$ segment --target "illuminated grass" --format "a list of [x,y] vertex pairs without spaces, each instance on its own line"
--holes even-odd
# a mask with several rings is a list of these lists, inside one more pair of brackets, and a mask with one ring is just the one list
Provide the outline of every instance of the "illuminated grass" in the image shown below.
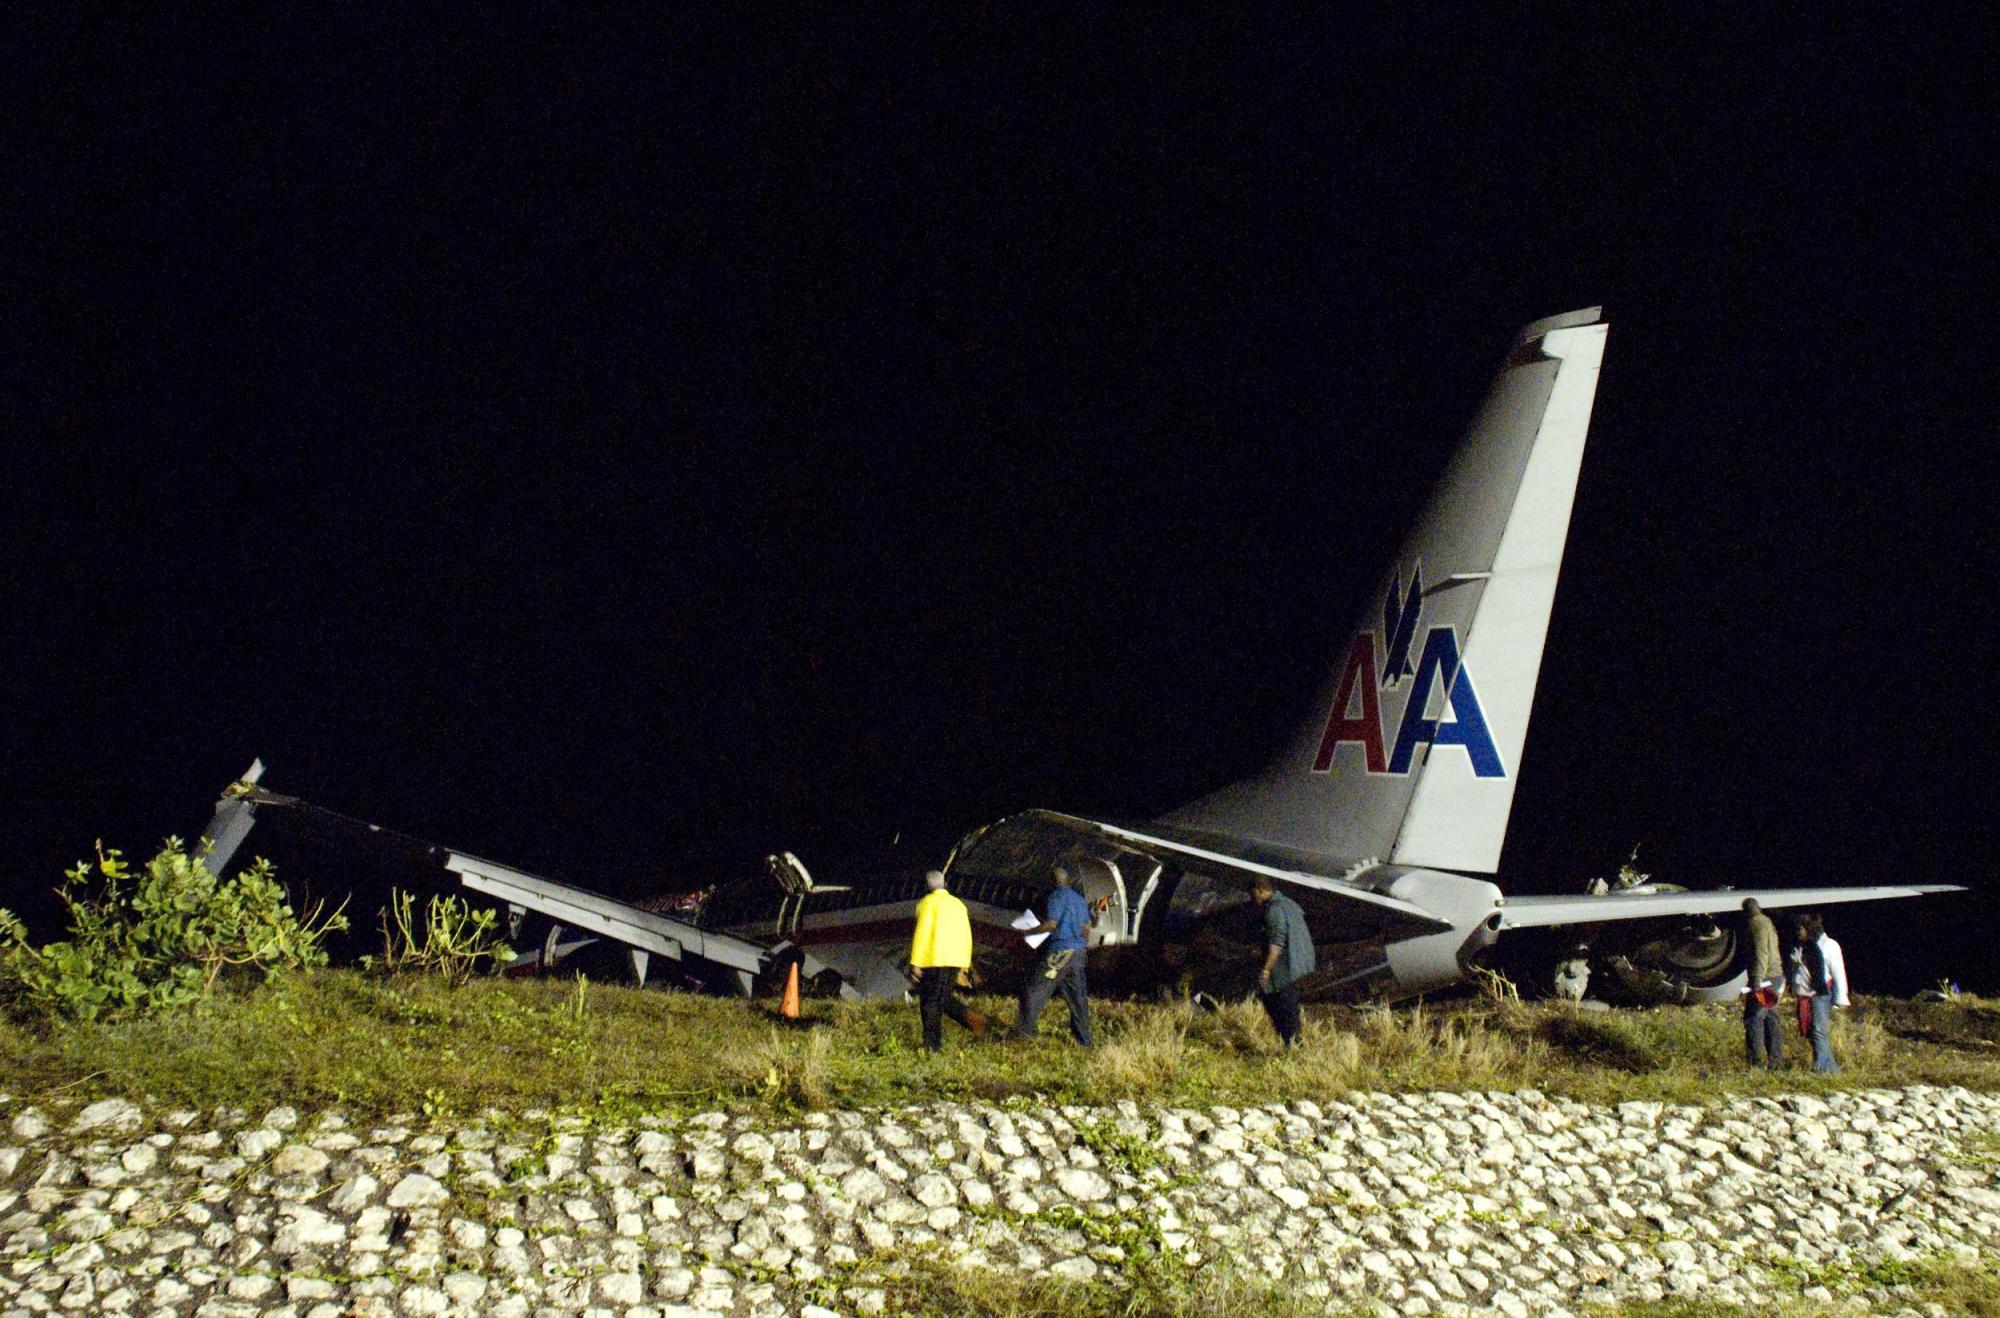
[[883,1279],[888,1312],[901,1315],[964,1315],[979,1318],[1239,1318],[1250,1313],[1267,1318],[1342,1318],[1374,1312],[1366,1306],[1330,1308],[1328,1301],[1303,1293],[1293,1278],[1281,1283],[1231,1263],[1195,1268],[1155,1262],[1141,1267],[1127,1263],[1124,1284],[1083,1284],[992,1269],[958,1266],[932,1255],[920,1254],[903,1262],[899,1272]]
[[[780,1022],[769,1004],[568,982],[478,980],[455,990],[431,979],[385,980],[341,970],[224,996],[206,1008],[165,1021],[48,1028],[0,1022],[0,1088],[17,1096],[121,1094],[192,1106],[337,1103],[358,1111],[473,1111],[489,1105],[689,1111],[720,1106],[787,1112],[814,1107],[883,1107],[938,1100],[1103,1103],[1125,1098],[1187,1105],[1337,1098],[1352,1090],[1513,1089],[1528,1087],[1601,1102],[1640,1098],[1705,1104],[1727,1096],[1933,1083],[2000,1091],[2000,1054],[1983,1004],[1868,1003],[1835,1019],[1840,1076],[1754,1072],[1743,1066],[1740,1022],[1733,1007],[1668,1008],[1589,1016],[1552,1005],[1497,1007],[1470,1003],[1377,1009],[1309,1008],[1301,1047],[1284,1054],[1254,1003],[1205,1014],[1185,1004],[1094,1003],[1099,1048],[1087,1053],[1070,1043],[1056,1007],[1037,1042],[974,1042],[954,1029],[941,1056],[922,1051],[914,1006],[808,1001],[803,1022]],[[1001,1034],[1014,1015],[1011,1002],[981,999]],[[1794,1062],[1806,1053],[1789,1038]]]
[[[1157,1258],[1128,1258],[1120,1283],[1079,1284],[979,1267],[956,1266],[932,1254],[919,1252],[895,1259],[887,1275],[870,1276],[869,1283],[884,1290],[888,1313],[915,1315],[977,1315],[988,1318],[1226,1318],[1247,1314],[1294,1318],[1371,1314],[1379,1311],[1365,1301],[1334,1308],[1314,1296],[1302,1277],[1271,1280],[1240,1264],[1218,1263],[1196,1268]],[[1585,1305],[1580,1312],[1592,1318],[1746,1318],[1774,1313],[1803,1318],[1910,1309],[1979,1318],[2000,1318],[1999,1277],[1992,1262],[1929,1258],[1875,1266],[1839,1280],[1832,1304],[1806,1299],[1803,1285],[1782,1280],[1777,1291],[1750,1304],[1676,1297],[1652,1301],[1626,1299],[1612,1305]]]

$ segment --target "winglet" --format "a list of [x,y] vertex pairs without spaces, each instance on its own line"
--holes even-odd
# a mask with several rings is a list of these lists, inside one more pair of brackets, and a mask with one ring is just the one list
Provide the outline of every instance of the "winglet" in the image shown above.
[[1589,307],[1544,318],[1526,325],[1518,331],[1512,346],[1519,347],[1542,337],[1555,330],[1599,323],[1602,317],[1602,307]]

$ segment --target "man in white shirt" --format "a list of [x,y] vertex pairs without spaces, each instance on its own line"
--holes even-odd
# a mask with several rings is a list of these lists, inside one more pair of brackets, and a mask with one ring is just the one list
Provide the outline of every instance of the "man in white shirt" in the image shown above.
[[1796,985],[1807,1008],[1807,1033],[1813,1051],[1812,1070],[1822,1073],[1834,1073],[1839,1069],[1830,1048],[1830,1026],[1832,1009],[1851,1006],[1842,950],[1837,942],[1825,934],[1819,916],[1800,916],[1795,926],[1800,952],[1800,973]]
[[1832,986],[1833,1006],[1837,1008],[1850,1008],[1851,1004],[1843,951],[1840,944],[1830,935],[1822,931],[1818,940],[1828,976]]

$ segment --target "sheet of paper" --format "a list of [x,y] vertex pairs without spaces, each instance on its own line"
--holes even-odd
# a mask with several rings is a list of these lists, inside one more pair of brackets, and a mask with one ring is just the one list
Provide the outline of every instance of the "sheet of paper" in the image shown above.
[[[1037,916],[1032,910],[1026,910],[1010,924],[1015,930],[1030,930],[1042,923],[1041,917]],[[1049,937],[1048,933],[1027,934],[1024,940],[1031,949],[1037,949]]]

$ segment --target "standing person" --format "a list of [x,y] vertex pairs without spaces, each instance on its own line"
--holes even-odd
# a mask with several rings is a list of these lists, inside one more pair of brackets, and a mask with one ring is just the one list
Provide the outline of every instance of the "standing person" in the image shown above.
[[1093,1044],[1087,997],[1085,930],[1095,922],[1095,915],[1082,895],[1075,890],[1073,876],[1065,866],[1057,865],[1053,872],[1054,888],[1046,904],[1046,919],[1026,933],[1050,933],[1022,988],[1016,1038],[1035,1038],[1039,1016],[1052,991],[1060,991],[1069,1009],[1071,1033],[1079,1045],[1088,1048]]
[[1833,991],[1833,1007],[1840,1009],[1852,1008],[1842,946],[1832,936],[1824,931],[1823,922],[1816,920],[1820,928],[1818,940]]
[[1264,957],[1257,982],[1260,998],[1285,1047],[1293,1047],[1300,1029],[1297,981],[1316,967],[1316,951],[1301,908],[1290,897],[1278,892],[1269,876],[1259,875],[1252,881],[1252,898],[1263,908],[1262,937]]
[[1812,1048],[1812,1070],[1821,1073],[1836,1073],[1839,1069],[1830,1046],[1831,1013],[1836,1008],[1850,1005],[1843,954],[1837,942],[1826,936],[1819,916],[1799,917],[1795,927],[1800,953],[1800,976],[1806,1002],[1802,1016]]
[[1775,1070],[1782,1065],[1782,1026],[1776,1009],[1783,972],[1775,924],[1755,899],[1745,899],[1742,905],[1746,918],[1747,984],[1744,1001],[1744,1021],[1747,1063],[1752,1066],[1766,1065]]
[[985,1022],[983,1015],[964,1006],[954,991],[959,975],[970,967],[972,938],[966,904],[946,890],[944,873],[933,869],[925,874],[929,892],[918,902],[910,956],[911,976],[917,986],[925,1049],[941,1052],[941,1018],[948,1016],[969,1030],[976,1039],[984,1034]]

